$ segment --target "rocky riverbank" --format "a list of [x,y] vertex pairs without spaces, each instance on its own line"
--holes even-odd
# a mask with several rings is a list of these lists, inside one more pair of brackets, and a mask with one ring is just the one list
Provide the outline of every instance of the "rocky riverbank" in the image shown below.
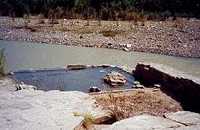
[[0,39],[5,40],[28,41],[40,43],[57,44],[63,44],[69,46],[81,46],[88,47],[105,48],[118,49],[126,51],[131,51],[148,52],[168,55],[188,57],[193,57],[200,58],[200,20],[194,19],[189,20],[182,18],[180,18],[174,21],[170,20],[164,21],[145,21],[145,25],[141,26],[140,24],[136,25],[125,21],[120,21],[118,27],[115,21],[102,21],[100,26],[98,26],[98,21],[90,21],[90,25],[86,27],[87,21],[81,20],[58,20],[58,24],[53,25],[49,23],[47,19],[34,19],[26,20],[18,18],[13,19],[5,17],[0,17]]

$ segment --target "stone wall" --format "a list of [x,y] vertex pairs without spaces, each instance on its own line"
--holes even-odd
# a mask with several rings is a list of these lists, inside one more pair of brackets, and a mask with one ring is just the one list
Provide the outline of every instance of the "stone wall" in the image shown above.
[[137,80],[138,80],[146,86],[152,87],[155,84],[160,84],[161,86],[161,90],[162,90],[180,102],[184,109],[193,111],[198,112],[200,112],[200,104],[198,100],[200,99],[200,81],[198,78],[190,76],[166,66],[156,64],[139,63],[136,67],[135,71],[133,72],[136,79]]

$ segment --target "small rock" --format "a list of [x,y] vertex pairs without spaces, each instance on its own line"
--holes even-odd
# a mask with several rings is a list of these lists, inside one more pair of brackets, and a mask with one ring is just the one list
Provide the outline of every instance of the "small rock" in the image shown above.
[[159,84],[154,84],[155,89],[156,88],[160,88],[162,86]]
[[112,46],[112,43],[109,43],[106,45],[111,46]]
[[14,71],[13,73],[12,71],[7,74],[9,75],[14,75]]
[[38,88],[36,86],[28,85],[27,85],[22,82],[21,84],[16,85],[16,89],[18,90],[22,90],[27,89],[36,90]]
[[130,88],[136,88],[136,86],[134,85]]
[[129,49],[125,47],[122,49],[127,52],[129,51]]
[[105,82],[114,87],[115,86],[123,86],[126,82],[126,77],[123,75],[117,72],[112,72],[108,74],[103,78]]
[[140,85],[140,82],[138,81],[134,81],[134,85]]
[[140,84],[136,85],[135,84],[135,88],[144,89],[144,86]]
[[100,92],[101,91],[100,88],[99,88],[95,86],[89,88],[89,92]]
[[126,44],[127,49],[128,48],[131,48],[133,46],[130,44]]

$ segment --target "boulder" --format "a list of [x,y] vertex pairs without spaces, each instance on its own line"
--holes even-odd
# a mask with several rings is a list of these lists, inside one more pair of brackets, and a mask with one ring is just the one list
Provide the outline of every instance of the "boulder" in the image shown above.
[[114,87],[117,86],[123,86],[126,82],[126,77],[123,75],[117,72],[112,72],[108,74],[103,78],[105,82]]
[[200,130],[200,125],[194,125],[190,126],[186,126],[175,128],[169,128],[163,130]]
[[82,124],[84,117],[80,116],[75,116],[74,114],[75,112],[80,113],[90,113],[94,118],[104,116],[106,112],[101,109],[95,105],[95,100],[91,98],[88,94],[81,92],[72,91],[74,92],[49,91],[45,92],[45,91],[34,90],[30,89],[28,90],[24,90],[16,91],[15,92],[11,91],[0,91],[0,129],[5,130],[62,130],[60,129],[67,130],[73,130]]
[[170,67],[162,65],[150,63],[138,63],[135,70],[133,73],[134,73],[134,77],[141,82],[146,86],[152,86],[155,84],[160,84],[161,90],[163,90],[168,93],[174,98],[181,103],[182,107],[186,110],[198,112],[200,112],[200,103],[197,103],[196,99],[200,99],[200,78],[199,78],[185,74]]
[[[189,126],[190,125],[200,125],[200,114],[195,113],[187,111],[178,111],[180,112],[173,113],[169,113],[164,115],[165,117],[169,119],[177,122],[181,122],[181,123]],[[200,127],[199,128],[200,130]]]
[[113,124],[108,128],[102,129],[105,130],[162,130],[160,129],[164,130],[168,128],[177,128],[183,126],[185,125],[183,125],[178,123],[161,117],[159,117],[148,115],[144,114],[146,115],[142,115],[133,117],[119,121]]

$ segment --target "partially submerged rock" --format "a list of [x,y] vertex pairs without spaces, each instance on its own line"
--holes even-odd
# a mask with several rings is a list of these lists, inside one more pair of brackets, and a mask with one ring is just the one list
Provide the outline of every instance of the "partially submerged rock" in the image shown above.
[[134,81],[134,85],[140,85],[140,82],[138,81]]
[[76,70],[85,69],[89,67],[86,65],[67,65],[67,70]]
[[141,82],[137,81],[133,81],[135,82],[132,84],[134,84],[132,88],[134,88],[143,89],[144,87],[145,86],[139,83]]
[[140,84],[137,85],[136,84],[134,88],[143,89],[144,89],[144,86]]
[[89,92],[100,92],[101,90],[101,89],[95,86],[89,88]]
[[108,74],[103,78],[105,82],[114,87],[117,86],[123,86],[126,82],[126,77],[123,75],[117,72],[112,72]]

